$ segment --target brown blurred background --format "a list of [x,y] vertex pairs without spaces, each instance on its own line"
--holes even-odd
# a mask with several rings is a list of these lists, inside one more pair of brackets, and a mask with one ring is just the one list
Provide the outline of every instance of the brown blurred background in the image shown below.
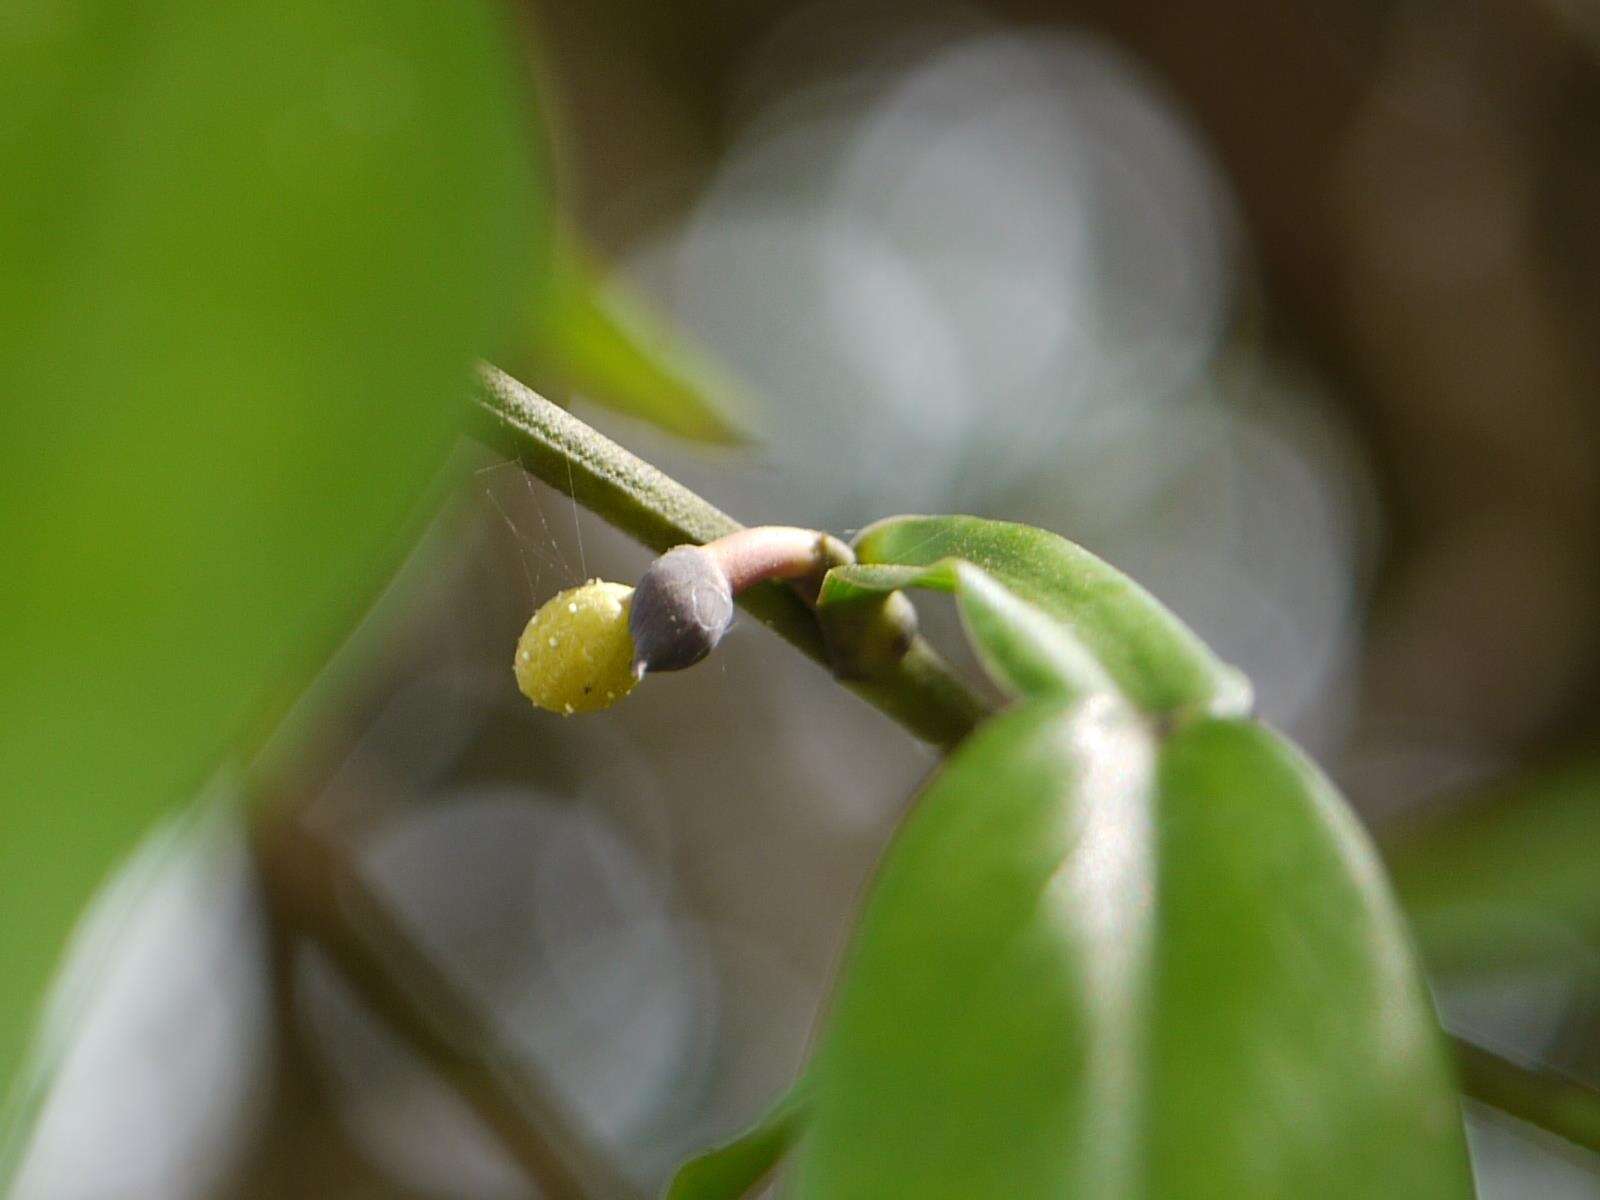
[[[564,207],[627,279],[725,360],[747,385],[753,449],[707,453],[558,397],[743,520],[818,524],[842,533],[895,511],[970,511],[1051,526],[1129,570],[1256,680],[1263,715],[1303,742],[1375,824],[1465,793],[1500,774],[1593,751],[1600,740],[1600,411],[1600,12],[1571,0],[1468,4],[985,4],[592,0],[530,7],[560,149]],[[277,747],[264,803],[292,809],[342,854],[496,1042],[504,1072],[538,1083],[556,1121],[645,1193],[683,1156],[753,1117],[797,1069],[863,880],[932,754],[748,622],[702,669],[654,681],[611,714],[565,722],[531,710],[511,686],[510,651],[523,621],[548,594],[592,575],[631,580],[649,556],[486,451],[463,442],[456,489],[415,557]],[[124,877],[142,901],[99,932],[114,964],[50,1105],[21,1189],[28,1197],[526,1197],[539,1193],[473,1090],[410,1048],[334,955],[282,930],[239,822],[213,815],[162,831]],[[1440,999],[1450,1022],[1526,1054],[1580,1061],[1594,1022],[1573,1020],[1575,979],[1547,973]],[[1470,1114],[1484,1197],[1600,1196],[1596,1165],[1476,1108]]]

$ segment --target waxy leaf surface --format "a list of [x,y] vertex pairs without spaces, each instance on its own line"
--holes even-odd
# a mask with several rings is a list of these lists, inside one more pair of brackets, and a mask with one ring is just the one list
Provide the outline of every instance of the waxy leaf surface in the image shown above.
[[1460,1117],[1431,1007],[1373,852],[1331,786],[1276,734],[1246,720],[1198,718],[1165,738],[1113,695],[1072,702],[1032,700],[992,720],[954,754],[923,794],[885,858],[861,917],[813,1070],[814,1106],[793,1167],[791,1195],[807,1200],[864,1200],[868,1197],[1163,1200],[1168,1197],[1464,1200],[1472,1195]]

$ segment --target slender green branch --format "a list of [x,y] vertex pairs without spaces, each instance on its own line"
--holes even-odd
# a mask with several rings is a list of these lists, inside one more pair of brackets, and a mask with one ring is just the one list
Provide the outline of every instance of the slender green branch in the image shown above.
[[254,851],[273,916],[320,947],[366,1004],[475,1112],[545,1196],[555,1200],[644,1200],[641,1191],[612,1165],[607,1155],[571,1115],[557,1093],[537,1072],[520,1065],[524,1057],[453,979],[420,950],[386,905],[366,884],[341,848],[306,832],[291,811],[256,826]]
[[607,438],[511,376],[489,364],[479,364],[477,375],[479,407],[488,420],[479,427],[488,440],[523,462],[530,471],[551,486],[568,493],[609,522],[658,553],[687,542],[703,543],[739,530],[742,525],[693,492]]
[[[497,368],[484,364],[478,369],[477,406],[480,433],[486,441],[515,458],[543,482],[573,497],[606,521],[659,554],[680,544],[707,542],[741,529],[740,524],[693,492]],[[841,677],[841,682],[925,740],[949,749],[984,716],[986,709],[929,644],[915,637],[904,656],[871,672],[867,678]],[[750,588],[739,597],[739,605],[815,661],[830,666],[829,652],[814,612],[790,587],[769,583]]]
[[1559,1136],[1580,1147],[1600,1154],[1600,1091],[1551,1069],[1533,1067],[1514,1062],[1460,1037],[1452,1037],[1461,1089],[1465,1095]]

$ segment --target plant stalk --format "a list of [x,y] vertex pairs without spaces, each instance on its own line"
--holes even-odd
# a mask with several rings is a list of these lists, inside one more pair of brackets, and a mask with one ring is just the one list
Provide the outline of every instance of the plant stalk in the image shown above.
[[1461,1037],[1451,1037],[1462,1093],[1473,1099],[1561,1137],[1592,1152],[1600,1153],[1600,1090],[1550,1069],[1528,1066],[1512,1061]]
[[[479,364],[475,405],[480,418],[476,431],[488,443],[520,461],[528,471],[658,554],[685,543],[705,544],[744,527],[698,495],[491,364]],[[815,612],[789,587],[765,582],[740,594],[737,604],[815,661],[833,670],[840,682],[924,740],[948,751],[986,715],[988,710],[925,639],[913,637],[905,654],[893,663],[877,665],[865,678],[856,678],[850,664],[833,662]]]
[[304,936],[325,953],[363,1002],[466,1103],[549,1200],[645,1200],[642,1191],[622,1175],[571,1113],[552,1084],[524,1061],[526,1056],[433,959],[422,950],[337,844],[309,833],[291,811],[257,823],[254,835],[256,859],[270,909],[287,930]]

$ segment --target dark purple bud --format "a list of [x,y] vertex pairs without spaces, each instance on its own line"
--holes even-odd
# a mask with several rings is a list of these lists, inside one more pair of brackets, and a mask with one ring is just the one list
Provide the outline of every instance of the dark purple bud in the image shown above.
[[631,601],[629,626],[634,645],[634,674],[686,669],[708,655],[727,631],[733,619],[733,596],[729,580],[712,554],[697,546],[687,545],[674,548],[654,561],[639,579]]

